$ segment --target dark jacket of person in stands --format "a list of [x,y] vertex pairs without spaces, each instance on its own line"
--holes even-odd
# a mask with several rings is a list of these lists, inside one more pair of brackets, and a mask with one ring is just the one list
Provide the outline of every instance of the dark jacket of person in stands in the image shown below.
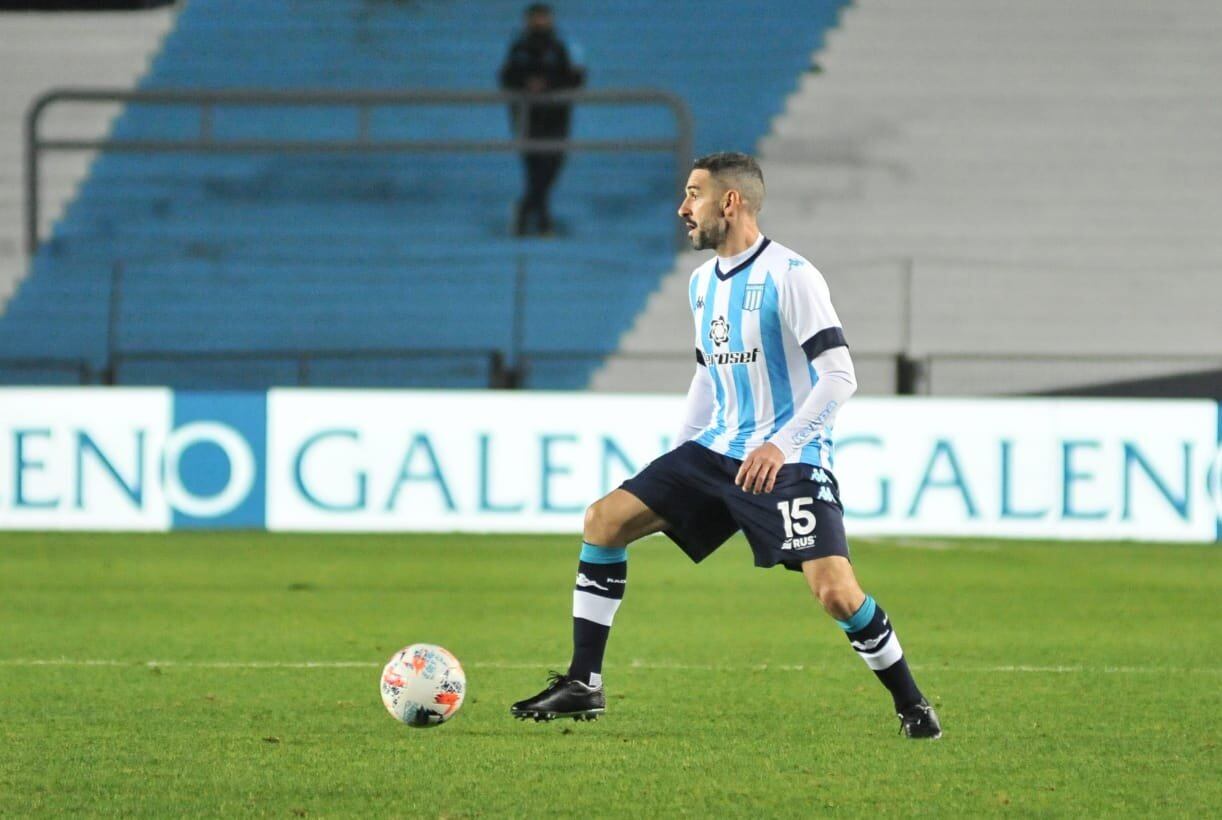
[[[539,93],[578,88],[584,83],[584,69],[575,63],[568,47],[555,32],[551,9],[538,3],[528,8],[526,13],[527,27],[513,42],[499,74],[500,85],[503,89]],[[526,136],[544,138],[563,138],[568,136],[571,117],[571,106],[567,104],[550,104],[546,105],[531,105],[525,131]],[[515,129],[520,128],[523,106],[515,105],[512,111]]]

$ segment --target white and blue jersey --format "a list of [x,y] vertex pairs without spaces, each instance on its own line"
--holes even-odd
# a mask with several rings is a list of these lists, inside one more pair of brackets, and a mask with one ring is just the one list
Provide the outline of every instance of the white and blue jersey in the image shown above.
[[[729,270],[721,270],[716,256],[695,270],[689,284],[689,303],[694,317],[696,360],[707,368],[713,385],[714,410],[710,423],[693,440],[715,452],[740,460],[775,434],[793,415],[795,408],[801,405],[819,378],[811,362],[824,350],[847,345],[841,324],[831,302],[827,284],[817,269],[799,254],[762,236],[746,254],[746,259]],[[832,430],[828,425],[790,457],[789,461],[830,468]]]

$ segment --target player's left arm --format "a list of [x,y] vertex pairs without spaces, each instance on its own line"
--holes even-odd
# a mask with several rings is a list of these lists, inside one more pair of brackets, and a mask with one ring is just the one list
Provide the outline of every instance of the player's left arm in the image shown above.
[[770,493],[773,489],[778,472],[788,459],[821,431],[856,390],[857,386],[852,360],[847,347],[840,346],[822,351],[812,362],[818,376],[818,380],[805,400],[795,411],[792,418],[765,443],[751,452],[744,461],[736,477],[736,484],[746,491],[754,493]]
[[803,259],[802,264],[790,267],[778,282],[778,302],[780,317],[794,337],[798,340],[819,377],[811,391],[789,420],[767,442],[748,454],[736,477],[736,484],[751,493],[772,492],[779,469],[831,421],[837,410],[856,390],[855,373],[839,318],[832,304],[828,287],[820,272]]

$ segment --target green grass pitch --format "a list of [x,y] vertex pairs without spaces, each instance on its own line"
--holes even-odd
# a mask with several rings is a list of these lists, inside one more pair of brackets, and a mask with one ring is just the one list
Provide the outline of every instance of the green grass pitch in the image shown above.
[[[0,815],[267,816],[771,817],[932,815],[1207,816],[1222,804],[1218,741],[1222,712],[1222,551],[1208,546],[858,540],[853,551],[861,580],[891,614],[920,683],[942,713],[945,738],[920,744],[901,739],[885,693],[792,572],[755,570],[739,538],[698,568],[660,537],[631,548],[629,589],[613,634],[606,669],[609,713],[596,723],[518,723],[508,716],[508,704],[541,688],[547,671],[567,662],[577,539],[559,537],[23,534],[0,533]],[[394,650],[414,641],[440,642],[464,661],[470,686],[465,706],[449,724],[431,730],[409,730],[385,714],[377,688],[381,665]]]

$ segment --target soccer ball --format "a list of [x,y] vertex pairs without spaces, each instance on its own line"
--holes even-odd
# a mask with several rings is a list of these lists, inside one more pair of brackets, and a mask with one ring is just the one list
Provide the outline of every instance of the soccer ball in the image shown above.
[[462,705],[466,687],[466,679],[462,667],[454,655],[438,645],[419,643],[408,646],[391,657],[381,675],[381,693],[383,702],[390,714],[409,726],[420,728],[436,726],[450,719]]

